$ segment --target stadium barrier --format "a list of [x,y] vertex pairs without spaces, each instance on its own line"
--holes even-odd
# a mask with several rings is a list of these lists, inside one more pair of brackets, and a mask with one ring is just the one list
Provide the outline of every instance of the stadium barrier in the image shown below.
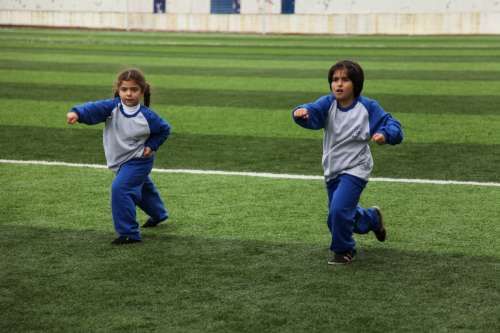
[[12,10],[1,10],[0,15],[0,26],[27,26],[104,29],[169,31],[198,32],[265,33],[320,34],[355,34],[370,35],[375,34],[398,35],[439,35],[500,34],[500,12],[435,13],[403,13],[337,14],[324,15],[312,14],[297,14],[291,15],[269,14],[214,15],[206,14],[164,14],[142,13],[103,12],[34,11]]

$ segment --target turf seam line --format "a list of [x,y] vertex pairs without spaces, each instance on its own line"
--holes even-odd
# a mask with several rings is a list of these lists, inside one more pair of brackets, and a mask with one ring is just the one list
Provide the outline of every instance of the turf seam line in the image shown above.
[[[282,179],[315,180],[324,180],[323,176],[291,174],[285,174],[261,172],[228,171],[214,170],[180,169],[169,169],[153,168],[153,172],[162,173],[196,174],[201,175],[212,175],[235,176]],[[500,183],[492,182],[461,181],[449,180],[414,179],[379,177],[374,177],[369,180],[375,182],[407,183],[416,184],[451,185],[485,186],[494,187],[500,187]],[[15,164],[34,165],[57,166],[100,169],[107,169],[106,165],[95,164],[73,163],[57,161],[23,160],[12,160],[0,159],[0,164]]]

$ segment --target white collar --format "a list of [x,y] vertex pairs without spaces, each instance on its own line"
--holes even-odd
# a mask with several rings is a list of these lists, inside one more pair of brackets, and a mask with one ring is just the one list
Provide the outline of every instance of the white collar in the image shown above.
[[132,107],[126,106],[126,105],[122,103],[123,112],[128,115],[134,115],[140,108],[140,104],[136,104],[138,105]]

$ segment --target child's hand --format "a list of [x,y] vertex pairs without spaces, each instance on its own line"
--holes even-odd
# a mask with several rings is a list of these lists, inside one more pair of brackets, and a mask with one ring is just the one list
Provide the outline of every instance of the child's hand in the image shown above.
[[143,157],[147,158],[152,156],[154,152],[153,151],[150,147],[146,147],[144,148]]
[[375,133],[372,137],[372,139],[370,139],[380,145],[382,145],[386,143],[386,140],[384,135],[380,133]]
[[295,110],[293,113],[293,117],[296,118],[307,120],[309,119],[309,114],[308,110],[304,108],[302,108]]
[[77,113],[75,112],[70,112],[68,113],[67,114],[67,123],[71,125],[75,124],[78,121],[79,117]]

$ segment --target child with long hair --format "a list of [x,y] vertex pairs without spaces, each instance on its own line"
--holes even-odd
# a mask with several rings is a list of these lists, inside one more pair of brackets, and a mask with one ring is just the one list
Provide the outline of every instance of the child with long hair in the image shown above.
[[378,241],[386,241],[387,233],[381,211],[378,207],[364,208],[359,205],[360,196],[368,181],[369,176],[373,168],[373,161],[369,145],[370,140],[382,145],[387,143],[393,145],[402,143],[403,135],[400,123],[384,110],[375,100],[361,96],[364,80],[364,74],[360,65],[352,61],[346,60],[337,63],[330,68],[328,78],[331,94],[324,96],[313,102],[299,106],[293,110],[293,119],[300,126],[311,129],[324,129],[323,148],[323,166],[329,204],[327,224],[332,236],[330,248],[333,254],[327,264],[351,264],[356,252],[353,233],[363,234],[373,231]]
[[[149,217],[143,227],[154,227],[168,218],[168,212],[155,185],[149,175],[153,166],[155,153],[167,138],[170,133],[170,125],[149,108],[150,100],[150,87],[141,71],[137,69],[129,69],[119,73],[115,86],[115,98],[97,101],[75,106],[67,114],[67,123],[72,125],[78,122],[90,125],[105,122],[105,127],[103,131],[103,144],[108,168],[116,173],[111,189],[111,204],[114,226],[118,236],[112,243],[117,245],[141,242],[141,236],[136,218],[136,206],[140,207]],[[141,100],[145,102],[141,105]]]

